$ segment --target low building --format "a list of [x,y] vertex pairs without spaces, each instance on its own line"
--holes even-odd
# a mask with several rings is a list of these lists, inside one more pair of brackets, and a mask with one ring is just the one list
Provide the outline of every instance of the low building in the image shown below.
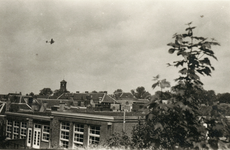
[[112,133],[125,131],[129,136],[131,133],[132,127],[137,124],[140,119],[144,119],[142,114],[136,115],[126,113],[126,117],[121,113],[109,112],[111,113],[92,112],[88,112],[80,113],[63,110],[58,111],[40,112],[27,112],[23,111],[15,112],[5,112],[5,129],[3,133],[7,136],[7,139],[15,144],[16,140],[22,141],[21,145],[25,144],[27,148],[33,148],[37,149],[44,148],[67,148],[86,147],[93,144],[98,144],[108,139]]
[[[130,136],[134,125],[136,125],[140,120],[144,120],[143,113],[123,112],[101,111],[97,111],[74,106],[74,99],[33,99],[33,101],[25,100],[22,95],[20,98],[16,98],[15,102],[8,105],[2,102],[1,110],[5,110],[9,107],[7,111],[0,117],[3,128],[2,132],[2,136],[7,136],[6,140],[8,144],[8,148],[23,148],[44,149],[48,148],[50,149],[65,148],[88,147],[89,145],[102,143],[108,139],[114,132],[120,132],[124,131]],[[100,101],[100,105],[116,104],[116,101],[107,97]]]
[[[91,93],[87,92],[83,93],[78,92],[74,93],[65,93],[67,81],[60,81],[60,88],[64,93],[57,97],[47,96],[46,97],[38,95],[33,97],[27,96],[23,96],[21,94],[10,94],[7,98],[1,96],[5,101],[0,104],[0,138],[6,137],[7,148],[55,149],[64,148],[72,149],[78,147],[87,147],[91,145],[103,143],[105,141],[115,132],[125,132],[130,136],[134,125],[138,124],[140,120],[145,120],[145,114],[142,112],[131,112],[133,101],[137,102],[139,100],[133,100],[133,95],[122,93],[119,100],[116,100],[112,97],[108,95],[106,91],[97,93]],[[122,113],[121,109],[125,110]]]

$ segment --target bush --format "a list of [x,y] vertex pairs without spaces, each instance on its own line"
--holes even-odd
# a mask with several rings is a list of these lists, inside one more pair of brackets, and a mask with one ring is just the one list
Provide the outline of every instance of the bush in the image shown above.
[[119,148],[123,148],[121,149],[125,148],[126,149],[132,146],[131,138],[124,132],[120,133],[122,134],[118,133],[114,132],[116,133],[113,133],[109,139],[103,144],[105,147],[114,148],[114,147]]

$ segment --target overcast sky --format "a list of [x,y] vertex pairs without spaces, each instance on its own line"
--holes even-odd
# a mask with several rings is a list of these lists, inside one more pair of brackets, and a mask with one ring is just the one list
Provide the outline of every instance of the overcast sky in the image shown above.
[[[202,77],[201,79],[205,84],[204,88],[208,90],[214,90],[218,93],[230,92],[230,59],[230,47],[229,43],[230,33],[230,1],[221,1],[217,0],[209,1],[182,1],[178,0],[174,1],[136,0],[31,0],[0,0],[0,94],[6,94],[10,92],[21,92],[24,94],[32,92],[37,94],[42,89],[47,87],[53,90],[59,89],[61,80],[67,80],[67,88],[70,92],[81,91],[107,91],[112,94],[116,89],[122,89],[125,93],[142,85],[149,92],[153,94],[159,89],[151,90],[152,80],[153,76],[160,74],[162,80],[165,78],[172,83],[175,78],[179,76],[178,72],[178,68],[169,67],[165,64],[181,59],[178,57],[168,53],[168,43],[173,42],[172,35],[175,33],[183,33],[187,23],[192,21],[193,25],[197,27],[194,31],[194,35],[212,38],[214,37],[222,46],[212,47],[219,61],[212,59],[211,60],[216,70],[212,73],[212,77]],[[45,42],[52,38],[56,41],[52,45]]]

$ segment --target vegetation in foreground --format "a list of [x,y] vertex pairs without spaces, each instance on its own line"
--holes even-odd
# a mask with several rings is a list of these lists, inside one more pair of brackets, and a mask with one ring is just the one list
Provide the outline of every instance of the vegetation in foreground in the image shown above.
[[[175,61],[172,64],[168,63],[169,66],[173,66],[179,68],[179,77],[174,80],[178,83],[171,88],[172,97],[170,99],[169,104],[162,103],[162,98],[152,102],[149,107],[151,111],[146,117],[147,119],[144,124],[140,124],[134,127],[131,140],[125,140],[127,145],[123,145],[123,136],[113,135],[108,142],[109,147],[114,147],[123,146],[140,149],[174,149],[178,148],[183,149],[227,149],[229,145],[220,140],[221,134],[218,128],[218,124],[224,125],[226,133],[229,131],[229,126],[224,116],[218,110],[214,104],[211,108],[210,114],[203,116],[200,111],[202,101],[198,94],[203,91],[204,91],[202,82],[199,75],[210,76],[214,68],[211,64],[210,58],[217,59],[212,49],[212,46],[221,45],[213,39],[209,39],[204,37],[194,36],[193,31],[196,27],[191,26],[192,22],[190,22],[185,30],[187,32],[183,34],[174,34],[173,37],[175,41],[168,44],[171,48],[167,51],[171,54],[175,54],[183,59]],[[153,79],[157,82],[152,85],[152,89],[158,86],[162,88],[169,87],[169,83],[165,80],[159,80],[159,75]],[[225,137],[230,137],[227,133]]]

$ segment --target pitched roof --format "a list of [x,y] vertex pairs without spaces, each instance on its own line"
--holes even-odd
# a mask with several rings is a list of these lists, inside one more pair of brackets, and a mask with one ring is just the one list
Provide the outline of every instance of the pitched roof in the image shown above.
[[118,95],[118,97],[115,96],[117,100],[137,100],[137,98],[135,98],[130,92],[124,93],[125,92],[121,93]]
[[141,100],[135,99],[124,99],[126,100],[123,99],[121,100],[116,100],[117,102],[121,104],[125,104],[127,102],[130,104],[137,103],[141,103],[148,104],[149,102],[149,100],[145,99],[139,99]]
[[147,103],[151,102],[147,99],[138,99],[133,101],[135,103]]
[[88,95],[94,102],[98,102],[100,98],[101,98],[105,97],[103,96],[107,94],[103,93],[74,93],[73,98],[75,100],[83,100],[87,99]]
[[15,111],[14,110],[16,111],[21,109],[24,110],[31,110],[31,108],[28,104],[24,103],[12,103],[10,106],[11,110]]
[[3,111],[4,107],[6,104],[6,102],[0,102],[0,115]]
[[134,96],[130,93],[122,93],[120,96],[120,98],[134,98]]
[[105,95],[102,101],[102,102],[111,103],[117,103],[117,101],[113,98],[108,95]]
[[84,99],[82,100],[86,99],[87,93],[76,93],[73,95],[73,99],[76,100],[81,100]]
[[50,108],[54,106],[55,105],[59,105],[60,103],[64,103],[68,106],[71,106],[73,104],[73,100],[65,99],[39,99],[37,100],[41,106],[42,105],[46,102],[47,102],[47,108]]
[[72,99],[74,95],[73,93],[64,93],[57,98],[58,99]]
[[103,96],[107,94],[103,93],[90,93],[91,98],[94,100],[99,100],[99,98],[102,98],[105,97]]
[[61,83],[64,83],[62,82],[66,83],[68,83],[64,80],[62,80]]

